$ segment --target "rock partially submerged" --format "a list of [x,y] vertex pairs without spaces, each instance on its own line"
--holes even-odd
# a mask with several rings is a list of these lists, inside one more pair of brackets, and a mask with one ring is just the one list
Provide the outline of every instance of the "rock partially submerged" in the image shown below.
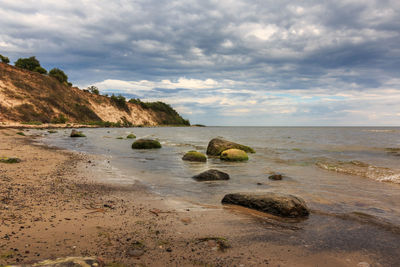
[[32,266],[60,267],[71,267],[69,266],[78,267],[90,267],[94,266],[99,267],[103,267],[105,266],[104,262],[97,258],[89,257],[69,257],[65,258],[59,258],[55,260],[46,260],[35,264]]
[[269,178],[271,180],[282,180],[283,177],[282,174],[276,173],[269,175],[268,179]]
[[182,160],[188,161],[199,162],[206,162],[207,160],[207,158],[203,153],[195,151],[188,151],[182,158]]
[[21,159],[13,157],[9,158],[10,157],[0,157],[0,162],[5,163],[17,163],[21,162]]
[[140,139],[136,141],[132,144],[132,149],[156,149],[161,148],[161,143],[160,145],[159,141],[151,139]]
[[222,200],[222,204],[230,204],[243,206],[248,208],[253,209],[278,216],[283,217],[295,218],[300,217],[305,217],[309,215],[309,211],[304,200],[298,197],[291,195],[281,194],[268,192],[263,194],[242,193],[226,194]]
[[194,176],[193,177],[194,179],[198,181],[209,181],[224,180],[228,180],[230,179],[229,174],[220,171],[215,169],[211,169]]
[[134,139],[137,137],[133,134],[130,134],[125,138],[130,139]]
[[247,154],[245,151],[238,149],[229,149],[222,152],[220,158],[221,160],[230,161],[246,161],[249,159]]
[[250,147],[246,146],[219,138],[213,138],[209,143],[207,149],[207,155],[215,156],[219,156],[223,151],[234,148],[242,150],[248,153],[255,153],[255,151]]
[[81,131],[73,130],[72,129],[70,136],[71,137],[86,137],[86,135],[84,135]]

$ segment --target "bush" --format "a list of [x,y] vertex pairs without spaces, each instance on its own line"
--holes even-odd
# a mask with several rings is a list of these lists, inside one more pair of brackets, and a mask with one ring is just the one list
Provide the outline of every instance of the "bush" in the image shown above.
[[97,87],[95,86],[91,86],[86,89],[92,93],[92,94],[99,95],[100,93]]
[[36,56],[31,56],[33,57],[25,58],[19,58],[15,63],[15,67],[28,70],[33,71],[36,69],[34,68],[41,67],[40,64],[40,62],[34,57]]
[[1,62],[8,64],[10,62],[9,58],[4,56],[0,54],[0,58]]
[[32,71],[37,72],[41,74],[47,74],[47,70],[42,67],[38,66],[40,67],[37,67]]
[[68,83],[68,76],[61,70],[57,68],[53,68],[53,69],[49,71],[49,76],[52,77],[56,78],[59,82],[64,83]]
[[126,98],[124,96],[120,95],[116,96],[113,94],[112,93],[111,100],[119,109],[122,109],[128,112],[129,112],[129,109],[126,103]]
[[63,115],[65,114],[59,114],[58,117],[53,118],[51,121],[51,123],[58,124],[63,124],[67,122],[69,120]]

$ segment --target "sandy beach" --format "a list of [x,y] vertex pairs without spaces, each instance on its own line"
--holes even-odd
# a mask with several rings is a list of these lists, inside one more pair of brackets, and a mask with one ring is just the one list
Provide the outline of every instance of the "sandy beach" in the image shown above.
[[15,264],[31,264],[42,260],[70,256],[91,256],[100,258],[110,266],[385,266],[367,251],[348,251],[327,249],[311,250],[298,239],[297,245],[291,245],[287,240],[300,238],[295,234],[303,230],[296,223],[288,222],[256,212],[238,208],[217,206],[213,207],[202,206],[197,203],[184,203],[153,194],[144,186],[139,183],[132,186],[117,186],[98,182],[100,174],[96,169],[99,158],[34,144],[31,137],[17,135],[17,129],[0,129],[0,156],[17,157],[21,159],[20,163],[10,164],[0,163],[0,265]]

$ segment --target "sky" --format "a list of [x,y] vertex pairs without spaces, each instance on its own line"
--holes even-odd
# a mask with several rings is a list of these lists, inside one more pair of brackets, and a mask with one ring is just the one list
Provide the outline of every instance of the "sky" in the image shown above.
[[263,0],[120,0],[114,1],[92,0],[0,0],[0,53],[14,62],[21,57],[36,56],[47,70],[57,66],[64,70],[73,84],[83,88],[93,85],[98,87],[103,94],[121,94],[129,98],[139,98],[145,101],[164,101],[172,106],[193,124],[219,125],[292,126],[400,126],[400,0],[275,1]]

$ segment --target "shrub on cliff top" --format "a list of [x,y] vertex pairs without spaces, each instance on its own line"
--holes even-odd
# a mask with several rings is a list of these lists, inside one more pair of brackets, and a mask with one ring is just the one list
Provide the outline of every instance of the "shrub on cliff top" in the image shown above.
[[9,58],[4,56],[0,54],[0,58],[1,62],[8,64],[10,62]]
[[53,68],[53,69],[49,71],[49,76],[52,77],[56,78],[59,82],[64,83],[68,83],[68,76],[61,70],[57,68]]
[[28,70],[33,71],[36,69],[34,68],[41,67],[40,64],[40,62],[34,57],[36,56],[31,56],[33,57],[25,58],[19,58],[15,63],[15,67]]

